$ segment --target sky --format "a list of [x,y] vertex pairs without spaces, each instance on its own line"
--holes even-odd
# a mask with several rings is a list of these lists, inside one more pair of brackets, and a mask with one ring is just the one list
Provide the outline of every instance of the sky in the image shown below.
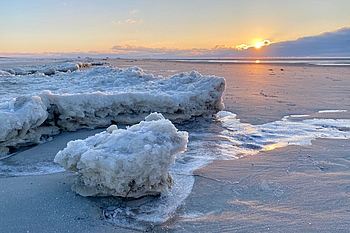
[[214,0],[97,0],[0,0],[0,56],[21,55],[64,56],[96,55],[103,56],[146,58],[222,58],[245,57],[296,57],[300,56],[323,57],[350,57],[350,0]]

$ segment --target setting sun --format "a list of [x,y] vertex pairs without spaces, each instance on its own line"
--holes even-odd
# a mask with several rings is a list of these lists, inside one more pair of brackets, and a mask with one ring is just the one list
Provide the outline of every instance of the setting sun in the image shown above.
[[[264,41],[259,41],[252,44],[251,45],[243,44],[237,45],[233,47],[237,49],[240,50],[244,50],[252,48],[259,49],[266,46],[270,45],[272,42],[269,40],[262,40]],[[255,41],[257,41],[256,39]]]
[[271,42],[268,40],[263,40],[265,41],[260,41],[255,43],[253,46],[254,48],[259,49],[264,46],[266,46],[270,45]]
[[253,45],[256,49],[260,49],[263,45],[264,46],[263,42],[258,42]]

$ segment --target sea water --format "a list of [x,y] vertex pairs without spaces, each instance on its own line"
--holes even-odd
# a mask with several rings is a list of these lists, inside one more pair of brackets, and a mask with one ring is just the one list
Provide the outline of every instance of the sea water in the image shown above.
[[251,58],[229,59],[173,59],[172,61],[184,62],[199,63],[218,63],[239,64],[294,64],[303,65],[326,66],[350,66],[350,58],[327,58],[329,57],[313,58],[307,57],[305,58]]
[[[334,110],[325,109],[318,111],[319,117],[315,119],[307,115],[300,115],[286,116],[277,121],[259,125],[253,125],[241,122],[233,112],[223,111],[201,117],[194,117],[181,122],[175,123],[177,130],[188,131],[189,139],[186,152],[176,155],[175,163],[170,167],[169,171],[173,178],[174,184],[168,193],[154,198],[146,198],[136,204],[132,202],[125,202],[124,205],[111,206],[103,210],[102,215],[106,221],[125,227],[143,230],[148,229],[153,225],[162,223],[173,216],[190,193],[194,184],[193,172],[197,169],[204,166],[217,159],[237,159],[244,156],[254,155],[262,151],[266,151],[290,145],[299,145],[303,146],[310,145],[315,138],[350,139],[350,119],[327,119],[327,112],[346,112],[342,109]],[[59,91],[64,96],[64,89],[69,83],[69,79],[74,81],[78,71],[69,71],[64,74],[65,78],[60,80],[63,74],[46,75],[42,73],[13,75],[5,70],[0,77],[1,102],[2,106],[15,97],[22,95],[38,94],[43,88],[53,91]],[[37,159],[24,165],[13,164],[8,162],[10,158],[3,157],[0,161],[0,177],[12,176],[39,175],[50,173],[62,172],[62,169],[53,162],[54,154],[51,161]],[[93,87],[91,83],[82,83],[76,86],[76,92],[85,92]],[[19,70],[25,70],[29,67],[23,66]],[[110,89],[101,91],[109,92],[114,87]],[[188,212],[187,217],[192,215]],[[37,70],[44,68],[40,66]],[[110,72],[115,72],[112,68]],[[87,75],[92,73],[84,73]]]

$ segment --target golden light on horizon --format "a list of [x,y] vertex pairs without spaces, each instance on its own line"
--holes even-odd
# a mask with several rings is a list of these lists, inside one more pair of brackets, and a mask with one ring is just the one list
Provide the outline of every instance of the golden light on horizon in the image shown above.
[[263,40],[265,41],[260,41],[255,43],[253,46],[254,48],[259,49],[262,47],[270,45],[272,43],[268,40]]
[[271,40],[265,40],[261,41],[258,41],[250,45],[242,44],[234,46],[234,48],[238,49],[239,50],[245,50],[251,48],[259,49],[266,46],[270,45],[272,42],[269,41]]
[[264,46],[263,42],[258,42],[253,45],[256,49],[260,49],[263,45]]
[[239,44],[241,45],[236,45],[235,48],[239,50],[244,50],[249,48],[251,46],[249,46],[245,44]]

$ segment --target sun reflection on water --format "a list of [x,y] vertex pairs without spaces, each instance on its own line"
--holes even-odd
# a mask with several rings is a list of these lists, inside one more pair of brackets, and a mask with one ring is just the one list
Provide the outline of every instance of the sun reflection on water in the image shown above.
[[264,146],[263,149],[263,150],[268,151],[283,147],[286,147],[286,144],[284,143],[275,143],[277,144],[272,144]]

